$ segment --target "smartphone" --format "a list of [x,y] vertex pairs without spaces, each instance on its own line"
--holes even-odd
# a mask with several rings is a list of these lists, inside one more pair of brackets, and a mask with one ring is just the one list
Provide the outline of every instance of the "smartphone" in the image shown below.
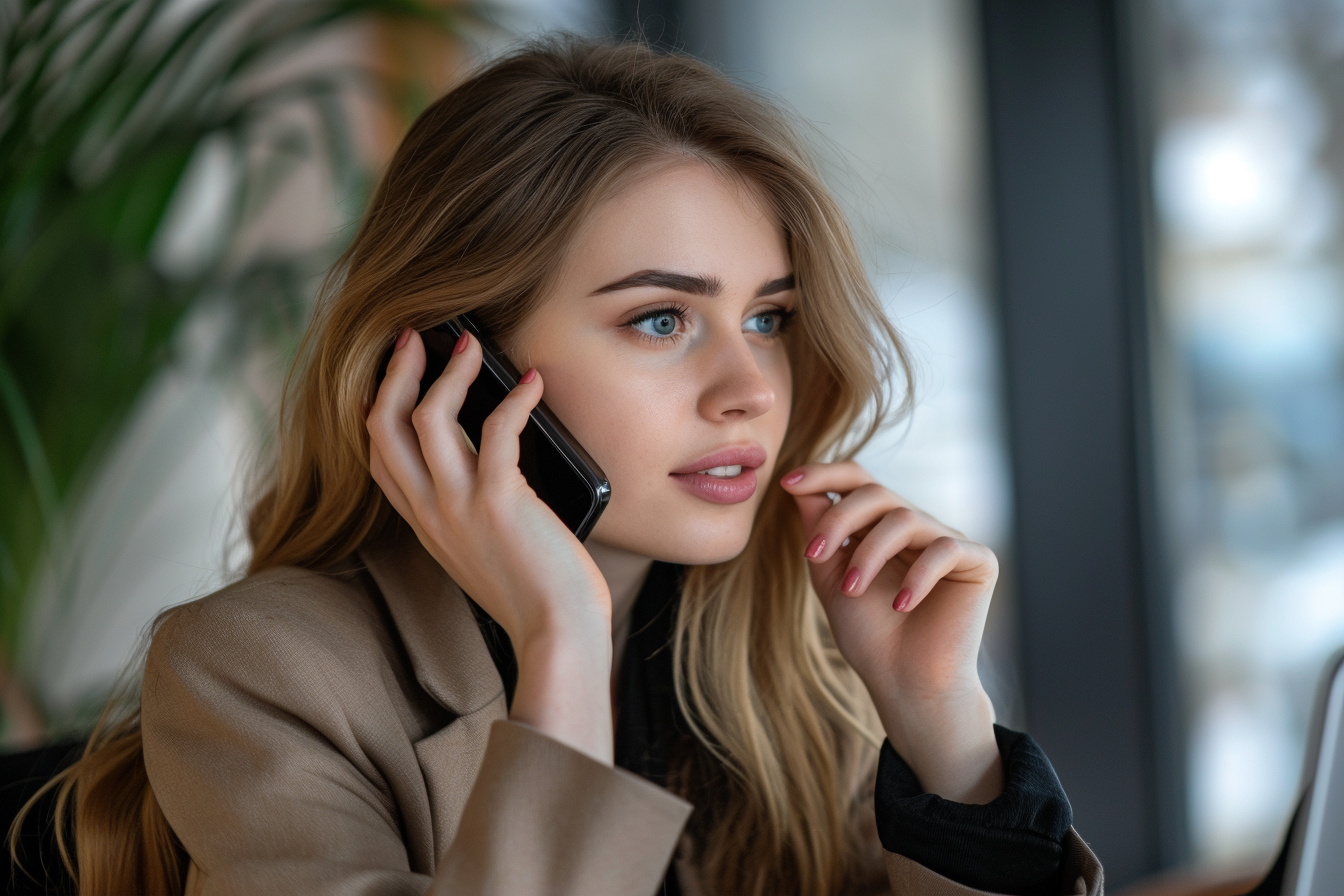
[[[610,499],[610,484],[598,465],[542,401],[533,411],[520,436],[519,468],[529,485],[581,542],[586,539]],[[478,452],[484,421],[518,383],[519,374],[488,333],[470,314],[464,314],[420,333],[428,357],[417,400],[423,400],[432,383],[441,375],[462,332],[470,332],[479,342],[484,353],[480,371],[467,393],[457,421]],[[384,376],[390,353],[379,368],[378,381]]]

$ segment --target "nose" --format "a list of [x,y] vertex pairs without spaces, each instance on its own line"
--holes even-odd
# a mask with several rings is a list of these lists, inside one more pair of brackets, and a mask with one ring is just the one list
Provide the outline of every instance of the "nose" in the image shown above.
[[747,340],[740,333],[717,341],[703,359],[704,378],[697,409],[703,418],[712,422],[733,422],[753,419],[767,412],[775,402],[775,392]]

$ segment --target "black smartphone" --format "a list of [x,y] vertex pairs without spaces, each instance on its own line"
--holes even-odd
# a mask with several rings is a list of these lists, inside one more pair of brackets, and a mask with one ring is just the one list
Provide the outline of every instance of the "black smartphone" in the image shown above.
[[[587,537],[610,499],[610,484],[598,465],[542,402],[533,410],[520,438],[519,469],[536,494],[549,506],[581,542]],[[482,346],[483,359],[479,374],[469,388],[457,420],[475,448],[479,451],[484,420],[517,384],[520,375],[485,329],[467,313],[420,333],[428,357],[417,400],[423,400],[432,383],[441,375],[462,332],[470,332]],[[379,368],[378,381],[384,376],[390,352]]]

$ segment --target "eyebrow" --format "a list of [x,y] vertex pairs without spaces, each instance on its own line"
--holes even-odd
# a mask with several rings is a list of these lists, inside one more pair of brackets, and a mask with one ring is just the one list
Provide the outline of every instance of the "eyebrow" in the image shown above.
[[[657,287],[695,295],[718,297],[722,292],[723,284],[718,278],[683,274],[661,270],[644,270],[595,290],[592,295],[604,294],[624,289],[643,287]],[[793,273],[767,282],[756,294],[757,298],[773,295],[796,287]]]

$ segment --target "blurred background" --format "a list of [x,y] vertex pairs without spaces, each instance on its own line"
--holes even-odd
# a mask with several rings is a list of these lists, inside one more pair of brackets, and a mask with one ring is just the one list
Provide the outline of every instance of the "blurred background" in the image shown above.
[[472,4],[418,0],[13,0],[0,7],[0,735],[10,752],[85,732],[159,610],[219,588],[244,566],[247,469],[269,438],[278,395],[324,271],[350,238],[373,182],[415,114],[483,58],[545,28],[646,38],[703,57],[791,110],[855,225],[874,283],[917,358],[917,411],[865,449],[862,460],[889,486],[997,551],[1005,564],[980,665],[1002,722],[1031,731],[1051,757],[1113,886],[1252,877],[1272,858],[1294,806],[1313,689],[1325,659],[1344,642],[1344,245],[1338,184],[1344,183],[1344,6],[1307,0],[770,0],[504,0]]

